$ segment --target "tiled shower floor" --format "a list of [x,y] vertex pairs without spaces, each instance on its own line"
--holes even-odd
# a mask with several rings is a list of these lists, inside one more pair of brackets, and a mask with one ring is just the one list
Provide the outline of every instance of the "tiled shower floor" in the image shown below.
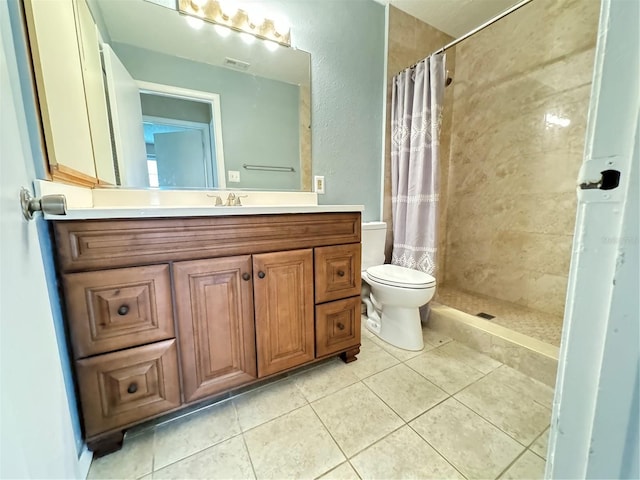
[[347,365],[335,359],[186,416],[127,437],[121,451],[94,461],[88,478],[215,478],[236,479],[263,478],[285,479],[316,478],[350,479],[455,478],[542,478],[553,390],[515,370],[429,329],[424,329],[425,349],[418,353],[392,348],[363,329],[362,349],[357,361]]
[[456,309],[475,316],[481,311],[496,316],[490,321],[552,345],[559,346],[560,342],[563,319],[562,317],[529,309],[494,298],[475,295],[445,286],[437,289],[435,301],[439,303]]

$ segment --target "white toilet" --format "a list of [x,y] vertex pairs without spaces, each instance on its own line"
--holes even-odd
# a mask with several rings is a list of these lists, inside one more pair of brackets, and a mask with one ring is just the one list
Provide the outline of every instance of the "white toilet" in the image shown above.
[[367,307],[367,317],[366,328],[386,342],[399,348],[416,351],[424,348],[419,308],[429,302],[435,293],[436,281],[434,277],[425,273],[407,268],[383,263],[386,232],[386,222],[362,223],[362,299]]

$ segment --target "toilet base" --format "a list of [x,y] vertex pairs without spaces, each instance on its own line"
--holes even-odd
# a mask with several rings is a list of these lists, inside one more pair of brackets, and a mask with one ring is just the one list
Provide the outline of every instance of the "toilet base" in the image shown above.
[[418,308],[410,308],[385,305],[382,310],[382,316],[379,324],[380,330],[368,327],[370,322],[366,322],[367,328],[378,337],[388,343],[398,348],[413,351],[421,351],[424,347],[424,343],[422,335],[422,325]]

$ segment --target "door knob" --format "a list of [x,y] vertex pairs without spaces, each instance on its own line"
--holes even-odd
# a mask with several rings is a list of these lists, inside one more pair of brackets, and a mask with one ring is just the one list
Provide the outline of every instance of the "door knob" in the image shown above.
[[245,281],[249,281],[251,277],[250,274],[245,272],[245,273],[242,274],[242,279]]
[[138,388],[137,383],[133,382],[128,386],[127,391],[130,394],[132,394],[136,392]]
[[117,311],[118,315],[122,316],[126,315],[129,311],[129,309],[128,305],[123,305],[119,307]]
[[338,274],[339,277],[343,277],[345,274],[346,273],[342,270],[338,270],[337,274]]
[[261,279],[263,279],[266,275],[263,271],[259,271],[258,273],[258,277]]
[[65,196],[60,194],[52,195],[46,195],[39,198],[34,198],[29,191],[23,187],[20,193],[20,200],[24,217],[28,220],[32,219],[35,212],[40,211],[44,213],[59,215],[66,215],[67,209],[66,200]]

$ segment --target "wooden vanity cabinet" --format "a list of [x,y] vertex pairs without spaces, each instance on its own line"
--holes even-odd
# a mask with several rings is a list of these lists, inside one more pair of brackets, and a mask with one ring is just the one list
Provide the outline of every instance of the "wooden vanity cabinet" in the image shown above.
[[354,361],[360,345],[360,213],[332,213],[148,219],[65,221],[52,222],[65,301],[87,444],[98,455],[118,449],[126,428],[278,373],[334,355],[340,355],[345,362]]

